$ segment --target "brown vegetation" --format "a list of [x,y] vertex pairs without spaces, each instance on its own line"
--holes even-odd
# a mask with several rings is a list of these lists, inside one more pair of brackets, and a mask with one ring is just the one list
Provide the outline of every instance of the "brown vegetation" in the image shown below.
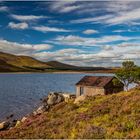
[[97,138],[140,138],[140,99],[140,87],[136,87],[138,88],[133,89],[128,92],[123,92],[116,94],[112,95],[100,96],[92,97],[88,98],[78,105],[74,104],[72,100],[68,103],[63,102],[54,106],[49,112],[41,113],[43,114],[35,116],[31,116],[23,123],[22,123],[17,127],[7,131],[0,131],[0,138],[53,138],[57,139],[68,138],[70,139],[79,138],[83,139],[92,138],[90,139]]

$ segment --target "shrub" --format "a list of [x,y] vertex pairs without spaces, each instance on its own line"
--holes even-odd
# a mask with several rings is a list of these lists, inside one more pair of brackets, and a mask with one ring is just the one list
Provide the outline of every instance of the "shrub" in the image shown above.
[[90,124],[88,125],[84,128],[83,128],[81,132],[79,133],[77,138],[92,139],[101,139],[105,138],[105,136],[106,132],[104,128],[97,126],[95,126]]

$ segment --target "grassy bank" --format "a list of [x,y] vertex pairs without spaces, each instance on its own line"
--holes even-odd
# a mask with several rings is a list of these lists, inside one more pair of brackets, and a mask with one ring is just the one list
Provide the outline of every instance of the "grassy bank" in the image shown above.
[[73,104],[73,100],[68,103],[63,102],[55,106],[49,111],[37,116],[31,116],[23,123],[16,127],[9,130],[0,132],[0,138],[73,138],[129,138],[140,138],[140,88],[136,88],[127,92],[123,92],[116,94],[112,95],[102,96],[91,97],[85,100],[85,101],[78,105]]

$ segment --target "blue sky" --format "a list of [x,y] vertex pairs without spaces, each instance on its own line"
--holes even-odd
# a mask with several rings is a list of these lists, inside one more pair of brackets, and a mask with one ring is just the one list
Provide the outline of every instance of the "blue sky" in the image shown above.
[[140,65],[140,1],[80,1],[68,0],[66,1],[22,1],[0,2],[0,51],[1,51],[18,55],[24,55],[31,56],[37,59],[44,61],[56,60],[65,63],[83,66],[120,66],[123,60],[134,60],[137,65]]

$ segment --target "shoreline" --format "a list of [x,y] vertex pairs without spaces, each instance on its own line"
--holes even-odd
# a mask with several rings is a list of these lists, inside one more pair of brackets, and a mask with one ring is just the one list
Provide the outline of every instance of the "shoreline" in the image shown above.
[[59,74],[63,73],[62,74],[64,73],[65,74],[74,74],[87,73],[94,73],[92,74],[99,73],[103,73],[112,74],[116,72],[114,71],[54,71],[50,72],[0,72],[0,74],[49,74],[47,73],[55,74],[59,73],[57,74],[61,73]]

